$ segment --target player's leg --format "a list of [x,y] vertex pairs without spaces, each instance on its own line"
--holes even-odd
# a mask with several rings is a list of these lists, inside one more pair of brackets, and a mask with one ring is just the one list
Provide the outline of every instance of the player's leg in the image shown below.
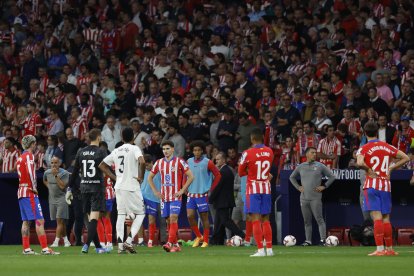
[[131,253],[136,253],[136,252],[132,247],[132,242],[142,225],[142,223],[145,217],[145,208],[142,195],[140,191],[138,190],[139,191],[131,192],[127,192],[127,200],[126,198],[127,206],[127,212],[131,212],[135,214],[135,217],[133,221],[131,226],[131,230],[125,243],[124,244],[125,248]]
[[116,190],[117,202],[117,212],[116,231],[118,247],[118,252],[119,254],[126,253],[126,252],[123,245],[124,239],[125,224],[126,216],[126,209],[124,201],[124,191],[120,190]]
[[105,231],[103,221],[103,217],[97,221],[97,234],[100,241],[102,247],[106,246],[105,245],[106,239],[105,235]]
[[381,202],[382,208],[381,212],[383,215],[384,234],[384,238],[386,254],[389,255],[398,255],[398,253],[393,250],[393,231],[392,226],[390,221],[391,205],[391,193],[387,192],[381,192]]
[[193,244],[193,247],[198,247],[202,241],[203,239],[198,227],[196,217],[196,209],[197,211],[196,199],[188,196],[187,201],[187,216],[189,223],[190,226],[196,237]]
[[246,214],[246,222],[245,239],[245,246],[250,246],[251,242],[251,239],[253,231],[252,219],[250,215],[251,214]]
[[111,250],[113,249],[112,240],[112,231],[113,233],[112,227],[111,216],[114,200],[115,199],[108,199],[110,200],[106,200],[106,210],[102,218],[103,225],[105,234],[106,246],[107,249]]
[[148,214],[148,229],[149,227],[148,233],[149,231],[148,247],[153,247],[153,243],[155,239],[156,225],[156,216]]
[[266,248],[266,255],[269,256],[273,256],[272,243],[272,230],[271,225],[269,219],[271,211],[272,204],[271,201],[271,195],[269,194],[261,194],[261,203],[260,208],[262,227],[263,235],[264,239],[266,242],[265,246]]
[[74,199],[72,203],[73,207],[74,223],[74,233],[76,241],[75,245],[77,246],[81,246],[83,242],[83,239],[82,234],[85,223],[84,222],[84,216],[82,204],[82,200],[81,200],[80,196],[75,194]]
[[56,252],[55,252],[47,246],[47,239],[44,228],[44,220],[41,206],[38,197],[32,197],[34,198],[30,198],[30,204],[33,211],[34,220],[35,220],[36,231],[40,245],[42,249],[41,253],[45,255],[56,255],[60,253]]
[[63,238],[64,244],[65,247],[69,247],[72,245],[71,244],[67,236],[67,232],[66,227],[67,221],[69,218],[69,207],[66,202],[62,202],[58,205],[57,214],[57,219],[60,219],[61,221],[61,229],[60,237]]
[[52,247],[58,247],[61,236],[61,227],[57,218],[57,204],[53,204],[49,203],[49,207],[50,217],[51,221],[56,221],[57,226],[56,227],[55,234],[55,238],[54,242],[49,246]]
[[359,198],[360,202],[360,206],[364,220],[364,221],[368,220],[371,221],[370,213],[369,211],[365,211],[364,206],[364,192],[363,187],[365,182],[366,176],[366,171],[364,170],[360,170],[360,194]]
[[169,231],[169,239],[168,239],[171,244],[173,244],[173,248],[171,248],[171,252],[176,252],[180,251],[180,248],[177,242],[178,222],[178,218],[180,211],[181,205],[181,201],[175,201],[170,203],[170,215],[169,220],[170,224]]
[[90,209],[88,229],[88,236],[86,245],[89,246],[92,241],[94,242],[96,248],[96,252],[100,254],[101,253],[106,253],[106,251],[101,245],[97,233],[97,226],[99,218],[101,217],[101,213],[105,211],[105,192],[99,193],[91,193],[88,196],[90,200],[89,201]]
[[203,212],[199,213],[203,226],[203,242],[202,246],[203,248],[208,246],[209,242],[210,226],[209,216],[209,212],[207,211],[208,212]]
[[371,188],[363,190],[364,194],[364,203],[363,201],[365,211],[369,211],[371,217],[374,222],[374,236],[377,250],[368,255],[370,256],[380,256],[385,255],[384,244],[384,228],[383,217],[381,211],[381,202],[379,194],[377,190]]
[[30,247],[30,226],[31,222],[26,220],[23,220],[21,230],[22,238],[23,254],[35,254],[33,250]]
[[300,203],[301,207],[301,210],[304,222],[305,234],[305,242],[301,245],[311,245],[312,243],[312,213],[310,205],[310,201],[303,200],[302,199]]
[[325,245],[326,235],[326,225],[323,216],[322,201],[319,199],[315,200],[310,201],[310,205],[313,216],[315,219],[318,225],[319,232],[321,241],[320,240],[320,245]]

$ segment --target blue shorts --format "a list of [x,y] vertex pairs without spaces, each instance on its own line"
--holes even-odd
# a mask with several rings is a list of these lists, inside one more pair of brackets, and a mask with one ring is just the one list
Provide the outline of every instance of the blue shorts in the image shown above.
[[363,192],[364,196],[363,201],[363,207],[364,211],[380,211],[382,215],[383,214],[390,214],[391,212],[392,201],[390,192],[381,191],[371,188],[367,189],[364,189]]
[[161,202],[161,215],[163,218],[168,217],[171,215],[179,215],[180,213],[182,201],[172,201],[170,202]]
[[208,200],[208,196],[204,196],[199,198],[189,197],[187,199],[187,209],[191,209],[198,210],[199,213],[208,212],[209,210]]
[[106,212],[112,212],[113,207],[114,199],[107,199],[106,202]]
[[271,206],[272,208],[271,199],[271,195],[269,194],[249,194],[251,195],[246,195],[246,199],[244,211],[247,214],[257,214],[266,215],[271,213]]
[[23,198],[19,198],[19,204],[21,215],[22,221],[28,221],[35,220],[44,219],[41,206],[38,197],[34,197],[30,198],[31,197],[27,197]]
[[150,215],[156,217],[157,217],[158,213],[159,205],[159,203],[155,202],[150,200],[144,199],[144,202],[146,211],[146,215]]

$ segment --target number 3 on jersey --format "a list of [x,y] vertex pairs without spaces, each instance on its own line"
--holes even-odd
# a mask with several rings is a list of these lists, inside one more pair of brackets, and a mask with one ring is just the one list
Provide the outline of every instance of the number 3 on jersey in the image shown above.
[[267,180],[268,178],[268,174],[270,167],[270,162],[266,160],[264,161],[256,161],[255,163],[257,167],[257,180]]
[[83,170],[83,177],[95,177],[96,171],[95,165],[95,161],[93,160],[82,160]]
[[[388,172],[389,162],[389,156],[384,156],[384,157],[379,170],[380,171],[384,173],[386,173]],[[376,156],[373,156],[370,160],[370,161],[372,165],[372,170],[375,171],[380,164],[380,158]]]

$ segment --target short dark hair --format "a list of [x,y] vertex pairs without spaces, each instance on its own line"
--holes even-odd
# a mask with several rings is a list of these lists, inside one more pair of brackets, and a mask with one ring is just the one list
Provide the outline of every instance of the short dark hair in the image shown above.
[[168,140],[165,141],[161,143],[161,147],[168,146],[172,147],[173,149],[174,147],[174,143],[172,141]]
[[100,137],[101,135],[101,130],[100,130],[96,128],[95,128],[91,130],[90,130],[88,135],[90,140],[92,141],[96,141],[99,135]]
[[250,134],[251,138],[255,141],[259,142],[263,142],[263,135],[262,131],[258,128],[256,128],[252,130]]
[[315,150],[316,152],[316,148],[314,147],[308,147],[307,149],[306,147],[305,154],[305,155],[311,150]]
[[378,127],[377,123],[373,122],[367,122],[364,126],[364,131],[367,137],[377,137],[378,133]]
[[134,134],[132,129],[133,128],[127,127],[122,130],[122,138],[125,143],[128,143],[134,140]]
[[200,147],[204,153],[205,149],[205,144],[204,142],[200,140],[195,140],[197,141],[193,141],[190,145],[191,152],[192,151],[193,151],[195,147]]

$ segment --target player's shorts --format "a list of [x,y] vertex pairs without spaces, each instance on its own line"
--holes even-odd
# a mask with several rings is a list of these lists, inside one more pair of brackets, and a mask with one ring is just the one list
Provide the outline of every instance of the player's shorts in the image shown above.
[[105,192],[89,192],[87,193],[82,193],[81,195],[82,199],[83,211],[85,213],[89,213],[94,211],[103,212],[105,211],[106,200],[105,197]]
[[106,212],[112,212],[114,201],[114,199],[106,199]]
[[150,200],[144,199],[145,207],[146,211],[146,215],[150,215],[156,217],[158,216],[158,212],[160,205],[158,202],[155,202]]
[[390,214],[391,212],[392,201],[390,192],[381,191],[371,188],[367,189],[364,189],[363,192],[364,196],[363,201],[363,207],[364,211],[379,211],[383,214]]
[[53,204],[49,203],[50,218],[51,220],[62,219],[69,219],[69,208],[66,202],[65,201],[55,204]]
[[204,196],[202,197],[197,198],[193,197],[188,197],[187,200],[187,209],[199,210],[198,211],[199,213],[208,212],[209,210],[208,200],[208,196]]
[[23,221],[29,221],[33,220],[44,219],[41,206],[38,197],[27,197],[23,198],[19,198],[19,204],[21,215],[22,222]]
[[269,194],[249,194],[251,195],[246,195],[246,201],[244,210],[246,214],[257,214],[266,215],[271,213],[271,206],[272,208],[271,199],[271,195]]
[[140,190],[132,191],[123,190],[117,189],[116,192],[117,204],[117,208],[118,214],[128,214],[132,213],[140,215],[144,215],[145,213],[145,207],[143,198],[142,194]]
[[169,217],[171,215],[178,215],[180,214],[181,206],[182,202],[177,200],[178,201],[165,202],[161,202],[161,216],[165,218],[165,217]]

